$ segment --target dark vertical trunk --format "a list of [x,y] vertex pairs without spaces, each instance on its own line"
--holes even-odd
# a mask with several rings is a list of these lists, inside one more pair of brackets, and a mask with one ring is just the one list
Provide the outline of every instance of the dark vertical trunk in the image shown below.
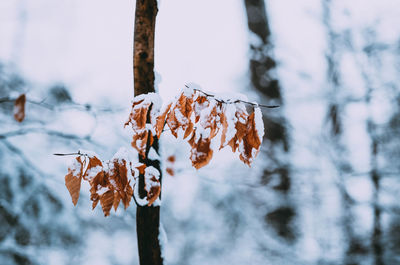
[[[135,96],[151,92],[155,92],[154,85],[154,40],[156,16],[158,11],[157,0],[137,0],[136,4],[135,23],[133,60],[134,70],[134,90]],[[159,238],[160,206],[138,206],[136,216],[139,257],[141,265],[158,265],[163,263],[160,246]],[[161,174],[160,163],[158,160],[143,159],[140,156],[139,160],[148,166],[152,166],[158,169]],[[142,199],[146,196],[146,192],[144,188],[144,175],[139,175],[139,195]],[[158,141],[155,140],[152,147],[148,145],[146,152],[146,158],[150,148],[154,148],[158,153]]]
[[[283,154],[288,153],[289,149],[289,143],[286,122],[283,112],[283,102],[282,91],[276,76],[276,63],[272,55],[273,46],[270,40],[271,34],[269,23],[264,0],[244,0],[244,5],[246,10],[248,29],[253,36],[250,43],[250,65],[251,87],[259,93],[268,104],[281,105],[281,109],[276,109],[272,112],[269,110],[263,110],[263,116],[265,127],[265,139],[263,151],[268,158],[265,162],[265,167],[262,178],[262,184],[268,184],[276,175],[279,179],[279,183],[273,187],[278,192],[289,198],[289,192],[291,187],[290,170],[288,159]],[[296,212],[288,199],[284,203],[265,215],[266,222],[276,229],[277,234],[287,240],[291,241],[296,238],[296,233],[293,229],[292,222],[295,220]]]

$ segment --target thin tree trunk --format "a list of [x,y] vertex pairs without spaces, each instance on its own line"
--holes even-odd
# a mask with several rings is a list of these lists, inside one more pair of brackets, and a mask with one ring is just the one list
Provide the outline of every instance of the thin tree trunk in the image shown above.
[[[151,92],[155,92],[154,85],[154,41],[156,16],[158,11],[157,0],[136,0],[135,23],[133,61],[134,69],[134,90],[135,96]],[[159,238],[160,206],[138,206],[136,218],[139,259],[141,265],[156,265],[163,264],[161,253]],[[158,160],[143,159],[139,157],[140,161],[148,166],[152,166],[158,169],[161,173],[160,164]],[[144,188],[144,175],[139,175],[139,195],[142,199],[146,196],[146,192]],[[158,141],[155,139],[153,146],[147,145],[146,158],[151,147],[158,153]],[[161,174],[160,175],[160,183],[161,181]]]

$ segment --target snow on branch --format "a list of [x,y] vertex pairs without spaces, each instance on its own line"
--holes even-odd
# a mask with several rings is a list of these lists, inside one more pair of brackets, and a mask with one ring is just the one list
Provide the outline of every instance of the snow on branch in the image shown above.
[[91,200],[93,209],[100,203],[105,216],[109,215],[112,208],[116,211],[121,201],[126,209],[130,204],[131,199],[134,194],[134,190],[137,185],[137,180],[140,174],[144,174],[148,176],[145,180],[145,184],[149,191],[147,197],[141,199],[138,197],[134,198],[136,202],[140,201],[145,201],[148,206],[152,205],[155,200],[159,197],[160,191],[159,172],[153,167],[149,168],[135,160],[130,159],[126,149],[122,148],[113,156],[112,160],[101,161],[95,153],[81,150],[76,153],[64,154],[54,154],[57,155],[77,155],[72,164],[69,166],[67,175],[65,177],[65,184],[71,196],[74,206],[78,202],[81,184],[82,180],[87,181],[90,185]]
[[[113,206],[115,210],[121,202],[127,209],[133,196],[137,205],[144,206],[158,205],[161,189],[161,174],[155,167],[137,162],[140,155],[141,161],[158,160],[158,155],[151,152],[153,143],[160,138],[166,124],[171,134],[177,138],[186,139],[191,147],[190,157],[193,167],[198,169],[208,164],[212,158],[214,150],[215,142],[219,143],[219,149],[229,146],[233,152],[239,153],[239,159],[250,166],[259,152],[264,134],[264,127],[259,104],[248,102],[244,95],[236,94],[212,94],[204,92],[198,88],[186,85],[178,97],[166,106],[162,106],[162,101],[158,94],[154,93],[142,94],[133,99],[131,112],[125,126],[131,126],[133,133],[131,145],[138,153],[133,160],[126,149],[120,149],[111,160],[101,161],[96,153],[81,150],[76,153],[62,154],[54,154],[61,156],[72,155],[76,156],[65,177],[65,184],[70,193],[73,204],[77,205],[82,180],[89,182],[93,210],[100,203],[105,216],[109,215]],[[142,199],[138,194],[139,176],[143,177],[145,195]],[[245,104],[253,105],[252,112],[248,113]],[[277,106],[263,106],[271,108]]]
[[[264,129],[260,107],[274,108],[278,106],[267,106],[249,102],[244,95],[231,93],[215,95],[204,92],[196,87],[186,85],[179,96],[172,102],[162,108],[159,96],[153,93],[143,94],[134,98],[130,115],[124,126],[131,125],[133,133],[132,145],[144,159],[148,148],[152,144],[155,138],[159,138],[165,130],[164,125],[168,126],[173,137],[186,139],[192,148],[190,158],[194,167],[198,169],[208,164],[213,157],[212,142],[216,139],[220,139],[220,149],[230,145],[233,152],[238,152],[240,160],[250,166],[260,149],[264,133]],[[246,109],[245,104],[253,105],[253,112],[249,114]]]

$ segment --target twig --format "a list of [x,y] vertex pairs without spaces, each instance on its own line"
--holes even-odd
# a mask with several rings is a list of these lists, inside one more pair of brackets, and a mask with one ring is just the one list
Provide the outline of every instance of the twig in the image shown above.
[[74,153],[55,153],[52,155],[59,156],[64,156],[79,155],[86,155],[84,154],[79,153],[81,152],[78,152]]
[[[278,105],[266,105],[255,103],[250,102],[242,100],[236,99],[238,100],[232,101],[227,102],[220,99],[217,99],[215,95],[207,93],[201,90],[197,89],[192,89],[195,91],[202,93],[208,97],[212,97],[215,98],[216,101],[220,103],[229,104],[239,103],[239,102],[247,104],[254,106],[257,106],[265,108],[276,108],[281,107]],[[188,84],[187,86],[186,84],[185,87],[189,88]]]

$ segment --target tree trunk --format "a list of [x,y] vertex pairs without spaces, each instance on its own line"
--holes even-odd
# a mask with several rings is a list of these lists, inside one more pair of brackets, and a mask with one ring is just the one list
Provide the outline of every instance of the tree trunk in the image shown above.
[[265,221],[274,228],[279,236],[291,242],[296,239],[296,233],[293,228],[292,224],[296,218],[296,210],[293,206],[289,198],[291,186],[291,173],[289,161],[287,155],[289,152],[289,137],[285,117],[283,113],[283,100],[281,88],[278,80],[276,77],[276,63],[272,54],[273,46],[270,40],[271,33],[264,0],[244,0],[244,5],[246,10],[248,29],[253,36],[250,41],[250,66],[251,86],[263,96],[263,100],[272,105],[278,104],[282,107],[273,111],[263,110],[263,118],[265,126],[264,143],[262,149],[267,158],[264,163],[265,166],[262,178],[262,184],[268,184],[275,175],[279,176],[279,183],[273,187],[278,193],[282,194],[285,198],[284,202],[265,214]]
[[[154,41],[156,16],[158,11],[157,0],[137,0],[136,3],[134,37],[133,66],[134,64],[134,90],[135,96],[151,92],[155,92],[154,85]],[[163,264],[161,253],[159,238],[160,206],[138,206],[136,218],[139,259],[141,265],[156,265]],[[160,161],[157,160],[143,159],[139,156],[139,160],[148,166],[152,166],[156,168],[160,171],[160,183],[161,181],[161,176]],[[144,188],[144,175],[139,175],[139,195],[142,199],[146,196],[146,192]],[[158,153],[158,142],[156,139],[151,147],[148,143],[146,153],[146,158],[150,148],[154,148]]]

